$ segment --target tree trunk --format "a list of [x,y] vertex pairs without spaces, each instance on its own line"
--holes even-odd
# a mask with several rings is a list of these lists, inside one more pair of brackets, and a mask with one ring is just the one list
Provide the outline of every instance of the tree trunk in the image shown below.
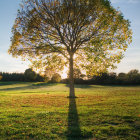
[[73,70],[73,55],[74,54],[70,55],[69,66],[69,85],[70,83],[69,87],[70,89],[69,96],[71,98],[75,98],[75,92],[74,87],[74,83]]

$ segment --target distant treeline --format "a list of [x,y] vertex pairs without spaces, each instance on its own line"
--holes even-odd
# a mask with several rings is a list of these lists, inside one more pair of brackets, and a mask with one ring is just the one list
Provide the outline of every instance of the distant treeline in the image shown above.
[[[102,73],[98,76],[95,75],[95,76],[87,78],[88,77],[82,74],[81,74],[80,70],[75,70],[74,74],[74,78],[75,84],[91,84],[108,85],[140,85],[140,73],[139,71],[135,69],[136,70],[132,70],[127,73],[121,73],[117,74],[113,72],[111,73]],[[42,76],[38,74],[31,69],[26,69],[24,73],[16,73],[0,72],[0,80],[3,81],[13,81],[30,82],[47,82],[52,83],[57,82],[57,83],[59,82],[68,84],[69,83],[69,79],[68,78],[64,79],[61,79],[61,76],[58,74],[54,74],[51,79],[48,79],[48,77]]]
[[38,82],[36,81],[41,82],[45,81],[44,80],[44,78],[30,69],[28,69],[23,73],[12,73],[4,72],[0,72],[0,80],[3,81],[14,81],[29,82]]
[[28,69],[26,69],[24,73],[12,73],[4,72],[0,72],[0,81],[8,82],[9,81],[14,81],[29,82],[46,82],[53,83],[58,82],[56,83],[61,82],[61,76],[58,74],[57,73],[53,74],[53,77],[52,75],[51,79],[45,76],[42,76],[34,71],[30,68]]
[[[140,85],[140,74],[138,70],[134,69],[135,70],[132,70],[127,73],[121,73],[117,74],[113,72],[111,73],[101,73],[100,76],[94,76],[89,78],[85,80],[81,78],[75,78],[75,84],[90,84],[105,85]],[[68,79],[63,79],[62,82],[64,83],[68,83]]]

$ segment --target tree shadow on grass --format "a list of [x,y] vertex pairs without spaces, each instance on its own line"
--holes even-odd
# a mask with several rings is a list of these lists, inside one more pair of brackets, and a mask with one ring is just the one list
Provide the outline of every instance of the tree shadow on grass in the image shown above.
[[68,123],[67,138],[69,140],[75,140],[73,139],[78,140],[82,138],[80,138],[81,136],[81,132],[79,123],[79,119],[77,110],[76,99],[74,98],[69,98],[69,106],[68,119]]
[[20,84],[18,83],[22,84],[25,82],[18,82],[14,81],[6,82],[7,81],[2,82],[4,81],[0,82],[0,86],[5,86],[9,85]]
[[[36,89],[40,88],[54,86],[58,84],[56,83],[52,83],[54,84],[48,83],[37,83],[23,82],[25,83],[21,82],[22,83],[18,82],[20,83],[15,82],[17,83],[12,83],[14,84],[10,83],[6,85],[11,85],[17,84],[17,86],[13,87],[15,86],[12,87],[0,89],[0,91],[7,91],[20,90],[25,90]],[[18,86],[19,83],[19,85],[22,84],[28,84],[25,86]],[[5,86],[6,84],[7,83],[4,84]]]
[[84,130],[80,128],[80,124],[79,119],[77,108],[76,101],[78,98],[78,97],[74,98],[69,98],[69,105],[68,120],[68,124],[67,135],[66,133],[67,137],[67,140],[82,140],[86,139],[93,138],[92,133],[91,131]]
[[[75,84],[74,86],[75,88],[86,89],[95,88],[99,88],[95,86],[93,87],[92,85],[80,84]],[[67,85],[65,86],[69,88],[69,84],[65,84]]]

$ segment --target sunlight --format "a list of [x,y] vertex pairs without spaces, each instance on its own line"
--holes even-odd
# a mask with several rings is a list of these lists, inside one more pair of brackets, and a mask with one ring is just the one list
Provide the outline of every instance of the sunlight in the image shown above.
[[68,69],[69,68],[65,66],[63,71],[61,75],[62,79],[68,78],[67,77]]

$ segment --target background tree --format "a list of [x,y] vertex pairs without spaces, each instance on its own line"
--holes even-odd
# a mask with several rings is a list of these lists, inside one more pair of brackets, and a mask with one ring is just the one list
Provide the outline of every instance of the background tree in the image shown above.
[[60,82],[61,81],[61,77],[60,74],[56,73],[52,76],[51,81],[51,82],[56,83]]
[[94,75],[92,79],[95,85],[96,84],[108,84],[109,74],[106,72],[104,72],[97,75]]
[[45,66],[45,67],[54,66],[59,70],[63,69],[64,65],[69,65],[70,77],[70,97],[75,97],[74,87],[73,68],[74,65],[78,65],[80,69],[86,70],[87,74],[92,75],[96,73],[102,72],[109,68],[114,68],[114,64],[117,62],[119,63],[123,53],[126,49],[128,45],[131,41],[131,33],[129,21],[125,20],[121,12],[113,8],[109,0],[44,0],[25,0],[22,4],[17,16],[15,23],[12,30],[13,35],[11,39],[12,43],[9,52],[14,56],[22,56],[23,58],[27,58],[36,66],[37,62]]
[[39,74],[38,73],[35,80],[39,82],[43,82],[44,81],[44,77]]
[[108,83],[111,84],[115,84],[116,83],[117,75],[115,72],[110,72],[109,75]]
[[[80,69],[76,68],[74,68],[73,71],[73,77],[74,79],[78,79],[82,78],[82,74]],[[70,72],[68,71],[67,77],[70,77]]]
[[[15,73],[5,72],[0,72],[0,74],[2,77],[1,81],[22,81],[22,82],[26,81],[30,81],[31,80],[27,79],[27,76],[26,78],[24,73],[17,73],[13,72]],[[44,80],[44,79],[41,75],[37,74],[36,78],[32,80],[34,81],[43,82]]]
[[2,75],[0,75],[0,80],[2,80]]
[[126,73],[122,73],[122,72],[118,74],[117,78],[118,84],[122,84],[126,83],[128,78],[127,79],[127,74]]
[[140,74],[138,70],[136,69],[132,69],[134,70],[130,70],[127,75],[127,79],[129,84],[133,84],[131,83],[135,84],[139,84],[140,82]]
[[25,79],[25,80],[30,81],[35,81],[35,80],[37,77],[36,71],[35,73],[31,68],[28,69],[26,69],[24,73]]
[[80,70],[81,69],[75,68],[74,70],[74,74],[73,75],[74,79],[81,79],[82,78],[82,74]]
[[5,81],[24,81],[24,74],[22,73],[14,73],[4,72],[0,72],[0,74],[2,77],[2,79],[0,80]]
[[[80,69],[78,67],[74,67],[73,72],[74,83],[77,84],[83,84],[84,82],[84,80],[82,79],[86,78],[86,75],[82,74]],[[67,75],[68,79],[70,76],[70,72],[68,70]],[[69,82],[67,82],[68,80],[67,81],[65,78],[64,82],[66,80],[67,83]],[[64,81],[62,81],[62,82],[63,82]]]

